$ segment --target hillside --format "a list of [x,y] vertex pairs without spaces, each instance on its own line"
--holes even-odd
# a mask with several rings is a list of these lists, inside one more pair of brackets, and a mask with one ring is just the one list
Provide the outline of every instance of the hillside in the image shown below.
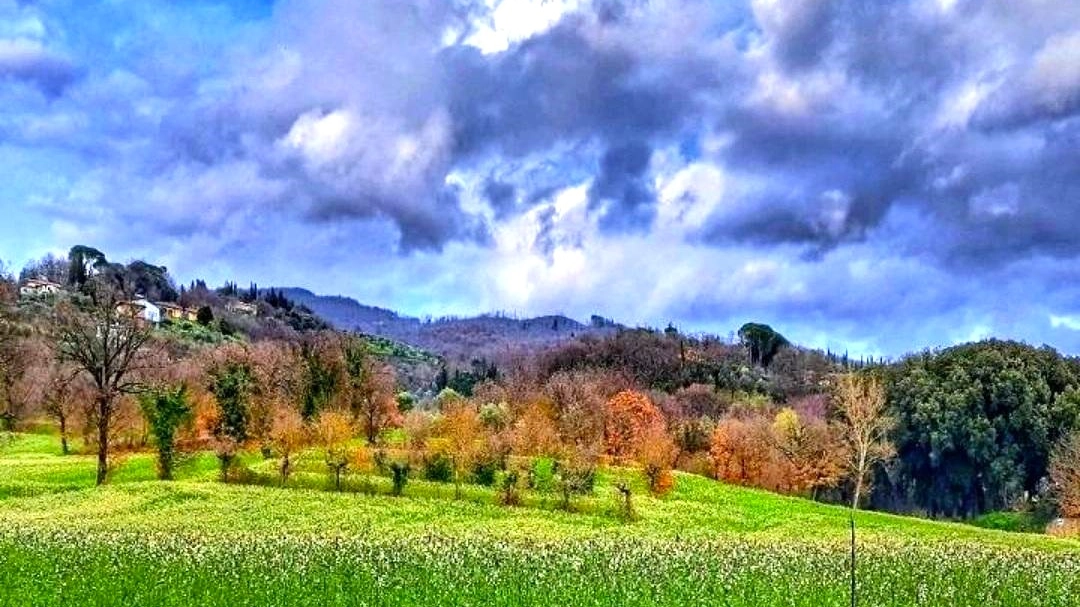
[[[475,489],[457,501],[450,486],[411,480],[403,497],[334,493],[312,489],[227,485],[216,482],[215,460],[209,453],[187,459],[174,482],[155,482],[151,455],[131,454],[115,471],[112,485],[91,490],[94,465],[92,456],[61,456],[54,436],[18,435],[0,451],[0,569],[6,577],[9,605],[105,604],[122,595],[136,604],[179,605],[277,604],[524,605],[844,605],[847,594],[848,511],[843,508],[726,485],[680,473],[675,491],[661,499],[635,495],[636,522],[622,522],[604,506],[615,502],[613,471],[604,472],[582,512],[555,511],[541,494],[530,494],[520,508],[498,507],[494,489]],[[858,514],[860,604],[890,607],[913,605],[1066,607],[1080,591],[1080,543],[1038,536],[989,531],[961,525],[864,512]],[[310,454],[310,478],[321,477],[318,454]],[[252,468],[273,468],[274,462],[247,455]]]
[[406,343],[438,353],[454,363],[465,363],[478,358],[496,359],[507,353],[559,343],[585,335],[606,335],[615,331],[621,326],[602,318],[594,316],[589,325],[559,314],[528,318],[517,318],[494,314],[463,318],[422,319],[400,315],[394,311],[362,304],[348,297],[317,295],[308,290],[296,288],[279,289],[287,298],[309,308],[339,330],[357,331]]

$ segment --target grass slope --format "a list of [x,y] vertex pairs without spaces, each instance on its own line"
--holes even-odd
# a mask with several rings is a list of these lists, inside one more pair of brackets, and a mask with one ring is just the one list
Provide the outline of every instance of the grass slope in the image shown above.
[[[7,581],[0,593],[0,605],[113,604],[117,602],[170,605],[219,604],[314,605],[318,604],[671,605],[847,605],[846,551],[848,516],[846,509],[725,485],[690,475],[679,475],[676,490],[664,499],[634,497],[640,520],[627,524],[604,512],[605,503],[615,504],[610,478],[602,477],[586,514],[555,511],[533,496],[534,508],[500,508],[489,490],[470,487],[468,500],[454,501],[452,487],[411,481],[404,498],[217,484],[213,456],[204,455],[186,460],[173,483],[154,482],[152,457],[142,454],[127,457],[107,487],[92,488],[94,460],[86,456],[60,456],[57,441],[51,436],[20,435],[0,451],[0,577]],[[860,589],[866,605],[1080,605],[1080,543],[874,513],[859,513]],[[251,459],[253,467],[273,465]]]

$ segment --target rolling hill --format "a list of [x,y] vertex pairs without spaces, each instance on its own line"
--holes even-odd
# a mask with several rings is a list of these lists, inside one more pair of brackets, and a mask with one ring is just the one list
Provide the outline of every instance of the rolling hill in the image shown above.
[[422,319],[401,315],[394,311],[362,304],[351,298],[340,296],[322,296],[305,289],[283,287],[282,292],[289,299],[307,307],[339,330],[357,331],[398,341],[437,353],[452,363],[465,363],[478,358],[497,359],[503,355],[524,349],[546,346],[586,335],[604,335],[618,330],[621,325],[595,315],[587,324],[562,315],[549,315],[530,318],[519,318],[498,314],[493,314],[464,318],[450,317],[435,319]]

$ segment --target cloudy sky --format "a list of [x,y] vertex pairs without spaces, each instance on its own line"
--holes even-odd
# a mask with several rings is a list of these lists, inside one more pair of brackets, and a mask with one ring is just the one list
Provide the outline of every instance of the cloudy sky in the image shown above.
[[302,286],[416,314],[483,312],[602,314],[627,322],[726,333],[747,320],[764,320],[802,344],[886,355],[993,335],[1080,351],[1080,3],[1063,0],[747,0],[186,0],[0,0],[0,258],[12,265],[83,242],[121,261],[139,257],[168,266],[176,277]]

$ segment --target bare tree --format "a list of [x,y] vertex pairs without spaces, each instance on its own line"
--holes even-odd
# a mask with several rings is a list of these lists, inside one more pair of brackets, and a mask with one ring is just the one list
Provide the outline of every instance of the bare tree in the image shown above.
[[110,423],[121,395],[136,392],[138,387],[137,373],[143,362],[141,354],[152,338],[152,329],[123,306],[122,293],[101,283],[91,285],[89,301],[76,305],[65,305],[58,314],[56,347],[60,360],[75,364],[91,381],[94,388],[94,413],[98,438],[98,460],[96,484],[101,485],[107,479]]
[[52,364],[42,367],[42,410],[58,423],[61,441],[62,454],[67,456],[70,452],[69,438],[73,419],[77,416],[81,406],[85,405],[86,395],[89,390],[85,378],[79,377],[82,373],[81,369],[55,360]]
[[874,466],[892,458],[896,452],[889,438],[896,421],[888,414],[884,387],[879,377],[850,373],[837,376],[834,401],[844,439],[848,447],[848,468],[855,485],[852,507],[857,510],[870,473]]

